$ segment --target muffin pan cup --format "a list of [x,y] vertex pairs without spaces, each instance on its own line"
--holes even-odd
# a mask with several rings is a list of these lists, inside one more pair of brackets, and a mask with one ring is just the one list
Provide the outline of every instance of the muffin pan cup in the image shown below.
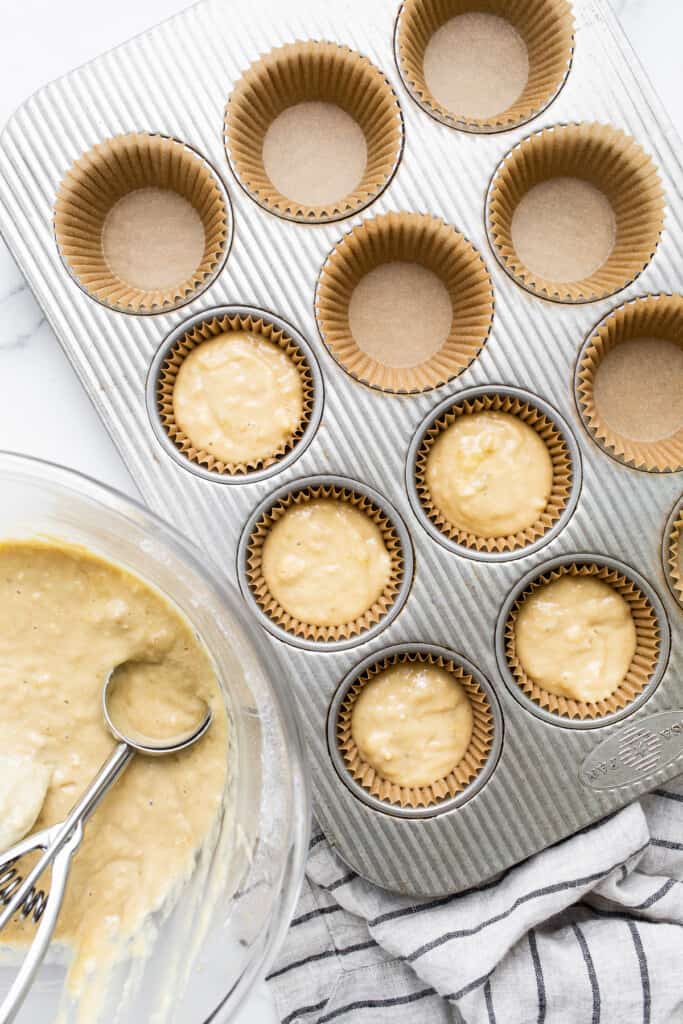
[[[518,143],[500,162],[491,181],[487,197],[486,216],[489,241],[496,257],[505,270],[520,286],[541,297],[561,303],[586,303],[608,297],[629,285],[647,268],[658,246],[664,223],[664,198],[659,174],[653,159],[633,137],[609,124],[584,122],[556,125],[539,131]],[[522,199],[537,185],[558,178],[575,178],[593,185],[607,197],[614,213],[616,234],[612,249],[605,262],[586,278],[570,282],[558,282],[526,267],[515,249],[512,231],[514,213]]]
[[[578,554],[562,556],[538,567],[519,582],[507,599],[500,614],[496,630],[496,652],[501,673],[514,695],[528,710],[549,722],[572,728],[591,728],[613,723],[630,714],[648,700],[659,683],[669,656],[670,631],[663,605],[653,588],[636,572],[617,560],[597,555]],[[625,678],[612,695],[594,703],[583,702],[556,695],[541,688],[527,675],[516,654],[515,631],[516,617],[526,598],[547,584],[566,576],[592,577],[607,583],[628,603],[636,630],[636,650]]]
[[683,610],[683,575],[681,571],[681,555],[683,551],[683,495],[674,506],[668,519],[664,532],[662,555],[662,560],[666,578],[672,593]]
[[[165,312],[186,304],[205,290],[216,277],[227,259],[232,238],[232,213],[228,193],[213,167],[196,151],[178,139],[152,133],[134,132],[106,139],[78,157],[60,183],[54,210],[54,233],[60,254],[68,271],[79,286],[99,302],[123,312],[142,314]],[[107,216],[120,200],[144,188],[168,189],[187,200],[200,216],[205,236],[204,251],[201,261],[191,276],[171,286],[150,289],[137,286],[120,278],[110,268],[102,244],[102,235]]]
[[[408,92],[423,110],[437,120],[453,128],[474,133],[493,133],[505,131],[524,124],[540,114],[552,103],[562,88],[570,71],[574,47],[572,8],[566,0],[404,0],[397,19],[395,31],[395,51],[397,66]],[[425,78],[424,67],[425,52],[434,34],[451,19],[472,12],[494,15],[505,19],[517,30],[526,44],[529,63],[529,76],[523,91],[508,108],[491,117],[469,117],[448,109],[433,95]]]
[[[506,136],[454,133],[418,109],[401,82],[392,47],[399,0],[346,0],[342,5],[297,0],[296,11],[284,0],[231,0],[231,4],[199,3],[157,29],[47,87],[11,120],[0,139],[0,227],[148,504],[208,552],[227,582],[238,583],[282,669],[276,683],[295,707],[308,752],[316,816],[334,847],[354,871],[380,886],[414,896],[436,897],[474,887],[683,771],[683,742],[661,739],[662,722],[682,720],[683,614],[665,580],[662,532],[682,489],[680,473],[642,473],[607,456],[587,431],[576,408],[572,375],[583,342],[597,321],[636,292],[595,308],[544,301],[499,269],[487,239],[484,208],[487,191],[504,150],[521,153],[530,128],[512,128]],[[236,214],[228,261],[184,313],[159,307],[158,315],[129,316],[74,286],[55,241],[52,205],[68,168],[114,133],[152,132],[160,124],[225,181]],[[227,161],[222,117],[246,69],[268,53],[313,38],[362,54],[392,88],[392,176],[381,195],[367,194],[342,225],[279,217],[244,191],[237,166]],[[338,687],[362,663],[403,646],[461,652],[455,660],[491,686],[504,728],[494,731],[499,747],[470,785],[417,818],[400,814],[335,767],[327,728]],[[509,596],[556,559],[576,561],[579,552],[620,564],[655,609],[660,630],[656,676],[628,707],[577,727],[528,701],[495,653],[496,627]],[[408,449],[439,408],[445,412],[473,389],[520,394],[555,423],[571,455],[573,489],[560,520],[527,546],[501,555],[457,547],[440,531],[434,536],[409,490]],[[184,334],[224,315],[262,318],[292,339],[312,370],[313,407],[302,437],[271,464],[233,475],[193,460],[166,434],[157,405],[157,379],[168,353]],[[247,541],[266,512],[301,486],[350,489],[385,511],[400,541],[404,567],[396,595],[384,615],[352,635],[326,640],[288,629],[258,605],[247,570]],[[384,245],[383,222],[393,225],[390,236],[420,237],[440,280],[454,251],[469,254],[453,277],[454,311],[469,309],[463,351],[429,375],[379,376],[349,365],[324,319],[347,302],[358,254],[352,242],[363,235],[363,251]],[[678,289],[683,232],[682,166],[670,128],[603,0],[572,0],[577,46],[569,79],[537,124],[606,122],[635,140],[646,176],[656,153],[657,182],[642,191],[645,212],[659,211],[666,197],[666,232],[653,234],[638,291],[657,295]],[[634,733],[660,736],[661,755],[639,764],[621,757],[621,743]],[[185,73],[172,80],[149,67],[167,68],[171,52],[183,53]],[[320,284],[333,264],[345,286],[329,293],[323,310]],[[87,107],[74,114],[74,96],[88,97]],[[395,259],[401,250],[383,248],[379,256]],[[430,230],[401,229],[407,219]],[[405,147],[395,168],[404,120]],[[635,269],[625,268],[619,281],[631,281]],[[422,304],[420,323],[433,313]]]
[[[260,481],[280,472],[300,457],[314,438],[322,416],[324,400],[324,383],[316,356],[299,331],[281,318],[264,310],[245,306],[223,306],[201,312],[180,323],[161,344],[151,364],[146,385],[147,408],[152,428],[162,447],[174,460],[194,474],[208,480],[229,484]],[[194,444],[176,424],[173,409],[173,386],[184,358],[204,341],[229,331],[245,331],[270,341],[289,355],[302,380],[303,412],[299,426],[280,448],[270,456],[244,463],[225,463]]]
[[[277,216],[306,223],[322,223],[341,219],[364,208],[377,198],[387,186],[397,169],[403,149],[403,119],[397,97],[388,79],[368,58],[336,42],[311,40],[291,43],[274,49],[254,62],[237,83],[226,105],[224,131],[226,152],[236,177],[244,189],[258,204]],[[367,161],[362,177],[353,191],[335,202],[319,205],[302,204],[282,194],[271,181],[263,162],[263,143],[269,127],[284,110],[304,102],[324,102],[338,106],[353,118],[363,131],[367,149]]]
[[[504,561],[529,555],[548,543],[564,528],[576,507],[581,489],[582,471],[578,445],[568,424],[549,404],[524,390],[502,385],[492,385],[460,391],[455,398],[446,398],[424,418],[411,442],[406,465],[406,486],[413,511],[432,538],[452,552],[483,561]],[[488,410],[510,413],[537,431],[547,447],[553,464],[553,483],[547,505],[536,523],[522,531],[506,537],[484,538],[464,531],[451,524],[433,503],[425,477],[428,455],[437,437],[461,416]]]
[[[316,287],[315,308],[320,335],[333,357],[355,379],[376,389],[399,394],[409,394],[432,389],[456,377],[477,357],[489,337],[494,313],[493,289],[489,273],[477,248],[452,226],[433,216],[406,212],[390,212],[364,221],[341,238],[324,262]],[[362,350],[353,335],[349,321],[349,307],[354,290],[366,274],[391,262],[415,263],[435,273],[446,287],[452,307],[452,323],[446,340],[435,354],[418,365],[408,367],[388,366]],[[414,313],[415,320],[429,320],[430,309],[417,309]]]
[[[258,506],[245,527],[238,547],[238,577],[243,596],[268,630],[279,638],[308,650],[335,651],[345,650],[373,637],[392,622],[405,602],[412,582],[414,563],[410,536],[399,514],[385,497],[365,484],[340,477],[320,476],[307,478],[279,488]],[[339,626],[319,626],[301,621],[286,611],[272,595],[262,572],[262,556],[263,546],[270,530],[287,509],[314,501],[331,498],[346,503],[364,513],[378,526],[391,559],[391,575],[385,590],[371,608],[356,620]]]
[[[480,790],[495,769],[502,745],[503,723],[498,702],[491,685],[476,668],[460,655],[435,645],[411,643],[394,646],[369,656],[347,675],[340,685],[330,706],[327,731],[330,754],[335,767],[343,782],[364,802],[376,809],[405,818],[424,818],[448,812],[460,806]],[[431,665],[447,669],[465,690],[473,708],[473,735],[465,755],[447,776],[426,787],[404,787],[385,779],[363,760],[353,740],[350,725],[353,706],[364,685],[384,669],[398,665],[417,663]]]
[[683,424],[673,435],[652,441],[638,441],[612,429],[596,404],[594,390],[597,372],[606,356],[623,342],[651,337],[674,343],[683,348],[683,295],[666,295],[662,294],[637,297],[609,313],[595,328],[586,340],[578,357],[575,376],[575,390],[578,409],[585,426],[596,442],[605,452],[624,464],[634,468],[651,472],[676,472],[683,469]]

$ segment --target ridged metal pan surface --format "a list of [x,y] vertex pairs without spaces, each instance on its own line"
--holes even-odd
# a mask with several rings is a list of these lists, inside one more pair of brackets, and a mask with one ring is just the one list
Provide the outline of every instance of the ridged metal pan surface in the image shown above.
[[[407,94],[394,63],[393,34],[398,7],[394,0],[354,0],[323,4],[316,0],[208,0],[39,91],[12,117],[0,140],[0,229],[145,498],[215,559],[227,578],[236,584],[238,538],[255,507],[287,482],[322,473],[369,484],[391,504],[409,529],[416,569],[406,603],[385,630],[347,651],[303,650],[262,632],[281,655],[282,681],[297,704],[309,751],[317,814],[326,833],[352,868],[382,886],[421,896],[467,889],[633,799],[683,769],[677,752],[611,788],[590,784],[581,766],[602,742],[652,715],[683,707],[683,616],[665,580],[661,541],[667,518],[683,487],[682,474],[652,474],[628,469],[603,453],[586,432],[576,408],[573,386],[574,364],[587,333],[611,309],[634,295],[682,290],[683,200],[679,142],[603,0],[574,0],[576,43],[572,71],[555,101],[528,125],[502,134],[474,135],[458,132],[429,118]],[[231,174],[223,146],[223,107],[241,73],[260,53],[295,39],[329,39],[357,48],[385,72],[399,96],[405,124],[405,147],[398,170],[384,194],[361,214],[321,227],[292,223],[267,213],[249,198]],[[658,165],[667,197],[666,225],[655,258],[634,284],[610,299],[577,307],[552,304],[527,293],[505,274],[489,248],[484,221],[485,196],[492,174],[506,151],[531,132],[560,122],[607,121],[635,136]],[[234,235],[228,260],[217,278],[199,298],[172,314],[137,317],[104,308],[79,289],[64,268],[53,237],[52,212],[56,189],[69,166],[87,149],[111,135],[139,130],[173,135],[199,150],[220,173],[233,201]],[[481,354],[457,379],[427,394],[399,397],[375,392],[351,379],[323,348],[314,319],[314,292],[321,265],[339,237],[366,217],[392,210],[430,212],[453,224],[478,247],[492,275],[496,297],[493,329]],[[279,473],[227,487],[190,471],[163,448],[150,422],[144,391],[157,349],[178,324],[207,308],[228,305],[262,308],[294,326],[314,349],[324,378],[325,401],[320,424],[305,452]],[[404,480],[410,441],[431,408],[463,388],[503,384],[537,394],[565,420],[573,433],[584,476],[575,512],[549,543],[509,561],[481,561],[447,549],[430,536],[413,511]],[[328,752],[326,727],[329,705],[341,681],[362,659],[393,644],[427,643],[460,653],[492,684],[505,722],[502,749],[491,778],[470,799],[440,816],[409,820],[366,805],[341,781]],[[671,652],[656,690],[633,715],[595,730],[567,729],[531,714],[511,694],[496,663],[495,624],[508,595],[522,577],[547,560],[579,552],[615,558],[640,574],[658,595],[671,633]]]

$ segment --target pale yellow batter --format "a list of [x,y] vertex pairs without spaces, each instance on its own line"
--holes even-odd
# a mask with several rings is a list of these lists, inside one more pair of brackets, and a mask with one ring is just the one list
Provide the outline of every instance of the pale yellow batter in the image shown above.
[[198,449],[203,449],[222,462],[241,464],[270,457],[280,450],[300,425],[303,413],[303,392],[300,374],[287,353],[274,343],[256,334],[238,331],[224,333],[202,343],[192,350],[181,364],[174,384],[173,404],[176,423]]
[[289,507],[267,535],[263,550],[263,576],[272,595],[287,612],[303,622],[321,626],[337,626],[353,622],[371,608],[381,595],[390,580],[392,561],[379,528],[366,513],[341,500],[321,499]]
[[515,625],[516,648],[520,663],[529,677],[541,688],[559,696],[587,702],[594,702],[609,697],[624,680],[636,650],[636,629],[629,607],[623,597],[603,581],[590,577],[563,576],[532,593],[522,604]]
[[[185,752],[160,758],[135,757],[88,823],[82,845],[75,857],[55,937],[71,946],[74,954],[69,981],[76,993],[93,970],[105,970],[121,952],[123,944],[191,871],[196,853],[210,830],[220,806],[225,782],[228,740],[226,712],[208,655],[185,619],[157,592],[132,575],[81,548],[49,543],[21,541],[0,544],[0,708],[0,752],[18,771],[26,761],[34,776],[46,776],[47,792],[34,824],[36,808],[27,806],[21,830],[40,829],[63,819],[116,745],[103,722],[100,697],[104,678],[111,668],[131,658],[140,662],[140,688],[124,704],[143,733],[165,737],[196,722],[198,707],[207,700],[215,717],[206,737]],[[0,943],[26,944],[34,937],[35,924],[15,921],[2,932]],[[135,681],[131,672],[122,693]]]
[[384,778],[402,786],[426,786],[446,777],[462,759],[470,743],[473,723],[472,707],[464,688],[450,672],[437,666],[426,664],[399,664],[381,672],[363,687],[354,703],[351,725],[352,735],[362,758]]
[[551,458],[545,443],[535,430],[516,416],[496,411],[483,411],[460,417],[438,436],[427,458],[426,481],[434,505],[445,518],[457,528],[483,538],[510,536],[525,529],[537,521],[545,508],[552,488],[553,470]]

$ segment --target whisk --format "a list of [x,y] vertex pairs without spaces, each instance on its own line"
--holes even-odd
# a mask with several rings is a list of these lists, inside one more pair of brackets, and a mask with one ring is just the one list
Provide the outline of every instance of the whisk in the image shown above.
[[[0,916],[0,932],[15,914],[32,919],[38,926],[34,939],[5,999],[0,1006],[0,1024],[11,1024],[27,994],[46,952],[60,912],[70,871],[71,861],[83,838],[85,825],[109,789],[123,773],[136,753],[151,756],[159,756],[179,752],[197,742],[210,727],[213,715],[207,704],[200,723],[189,731],[162,741],[127,735],[117,727],[110,716],[108,697],[117,672],[129,663],[124,663],[110,670],[105,679],[102,692],[102,708],[107,728],[119,742],[90,785],[63,821],[25,837],[0,856],[0,907],[5,904]],[[40,850],[43,854],[25,876],[20,873],[19,862],[24,855]],[[38,880],[50,865],[52,869],[49,892],[37,887]]]

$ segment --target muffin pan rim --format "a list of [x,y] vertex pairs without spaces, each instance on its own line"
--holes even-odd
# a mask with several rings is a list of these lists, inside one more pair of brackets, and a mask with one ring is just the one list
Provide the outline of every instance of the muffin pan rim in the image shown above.
[[[257,505],[242,528],[237,545],[237,575],[239,588],[247,605],[263,627],[274,637],[285,644],[313,653],[336,653],[352,649],[370,641],[392,624],[403,608],[411,591],[415,569],[414,550],[411,535],[399,510],[382,494],[368,484],[354,478],[332,474],[312,474],[289,481],[268,494]],[[271,619],[256,601],[250,585],[247,566],[249,545],[254,529],[262,516],[284,497],[313,487],[335,487],[357,493],[367,498],[386,515],[396,532],[401,548],[403,559],[403,575],[396,597],[385,615],[371,627],[353,636],[334,641],[311,640],[289,632]]]
[[[633,567],[617,558],[610,555],[578,551],[565,553],[537,564],[520,578],[509,591],[500,609],[495,626],[495,654],[499,674],[507,689],[523,708],[546,724],[563,729],[590,732],[616,724],[641,709],[654,694],[667,670],[671,647],[671,631],[666,608],[654,586]],[[591,564],[616,570],[634,583],[647,599],[653,610],[660,632],[659,650],[655,670],[642,692],[626,706],[610,714],[592,719],[570,719],[553,713],[541,707],[523,693],[513,676],[507,661],[505,632],[512,608],[525,591],[538,577],[546,575],[555,569],[574,564]]]
[[[493,562],[498,563],[514,561],[534,554],[551,542],[569,525],[580,500],[583,483],[583,472],[581,452],[573,430],[568,422],[551,404],[535,393],[513,385],[491,383],[468,388],[446,397],[424,416],[416,428],[412,437],[405,462],[405,484],[412,512],[419,523],[432,539],[451,553],[480,562]],[[530,545],[506,551],[480,551],[458,543],[447,536],[427,515],[418,493],[415,470],[417,455],[427,432],[434,422],[456,405],[488,395],[499,394],[518,399],[539,409],[558,429],[568,448],[572,470],[572,480],[569,497],[558,521],[545,533]]]
[[66,176],[78,161],[98,145],[120,137],[131,135],[145,135],[159,138],[178,143],[191,152],[207,169],[213,178],[225,205],[226,217],[226,243],[224,252],[215,269],[201,285],[181,301],[158,309],[135,310],[110,303],[92,293],[78,277],[70,266],[58,241],[56,229],[56,207],[57,193],[52,197],[51,214],[51,227],[53,241],[61,263],[70,279],[87,298],[107,310],[135,318],[140,317],[158,317],[170,314],[182,309],[198,299],[213,286],[226,267],[235,240],[235,214],[229,190],[216,164],[210,160],[200,149],[178,136],[160,130],[144,129],[129,129],[115,134],[103,136],[95,143],[82,152],[61,175],[59,188]]
[[477,127],[465,118],[461,120],[454,115],[443,115],[426,100],[422,100],[416,95],[405,74],[401,63],[399,37],[401,16],[405,7],[406,0],[401,0],[394,24],[393,47],[395,63],[399,77],[407,94],[415,105],[435,121],[457,131],[473,135],[496,136],[519,129],[529,124],[538,117],[544,114],[557,99],[566,85],[573,68],[576,49],[576,23],[573,17],[573,6],[570,1],[571,14],[573,22],[570,53],[564,74],[552,95],[537,109],[527,117],[499,127]]
[[[323,375],[315,352],[301,331],[279,315],[254,306],[234,304],[212,307],[194,314],[176,325],[161,341],[150,363],[145,384],[145,401],[147,413],[154,436],[164,450],[178,465],[204,480],[223,485],[245,485],[266,480],[285,470],[301,457],[314,441],[322,420],[325,401],[325,388]],[[215,317],[232,316],[254,316],[263,319],[288,335],[303,354],[308,364],[313,384],[313,405],[310,417],[302,435],[290,450],[272,464],[264,468],[241,474],[219,473],[209,469],[191,460],[175,445],[165,429],[158,409],[157,390],[159,378],[164,362],[172,348],[190,330]]]
[[[328,707],[326,732],[329,755],[337,775],[356,798],[374,810],[401,819],[420,820],[437,818],[457,810],[474,797],[484,788],[496,770],[502,753],[505,736],[505,724],[499,701],[494,688],[484,673],[463,654],[437,644],[407,641],[379,648],[365,657],[348,671],[338,684]],[[336,740],[336,728],[339,711],[346,694],[357,678],[379,661],[396,655],[426,653],[449,660],[465,670],[480,687],[487,698],[493,722],[493,733],[490,751],[481,770],[461,792],[427,807],[402,807],[374,796],[350,775]]]

